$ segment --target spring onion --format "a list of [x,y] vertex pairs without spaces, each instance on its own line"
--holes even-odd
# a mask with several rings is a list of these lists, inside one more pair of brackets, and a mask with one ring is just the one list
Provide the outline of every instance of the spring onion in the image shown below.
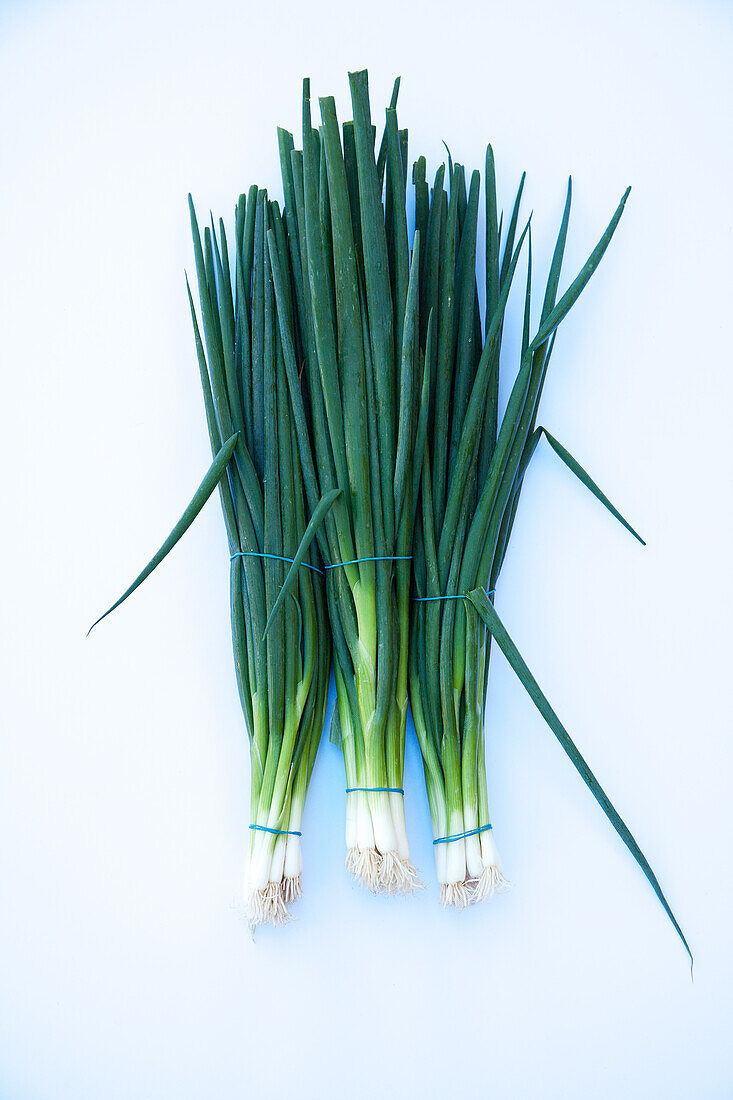
[[[647,860],[540,689],[495,610],[493,599],[512,529],[526,469],[542,435],[566,465],[636,539],[642,539],[568,451],[537,422],[540,399],[559,326],[591,278],[615,232],[629,194],[627,190],[602,237],[567,291],[558,299],[558,289],[570,215],[571,183],[547,280],[537,333],[530,340],[532,265],[531,234],[529,222],[515,245],[524,176],[519,188],[500,257],[501,222],[497,216],[493,152],[489,146],[486,159],[486,318],[482,332],[474,274],[480,179],[474,171],[467,197],[463,167],[449,165],[450,193],[443,191],[443,169],[438,173],[427,216],[432,233],[427,246],[437,257],[422,283],[421,311],[437,318],[437,344],[434,354],[425,339],[426,370],[431,389],[428,445],[423,456],[420,486],[420,515],[413,546],[416,595],[411,624],[410,701],[423,760],[434,833],[436,868],[443,904],[461,907],[486,898],[506,884],[489,813],[485,757],[484,711],[491,639],[496,641],[600,805],[642,869],[689,953],[687,942]],[[525,238],[528,254],[520,362],[503,418],[498,417],[500,347],[507,298]]]
[[[202,243],[193,203],[189,198],[203,337],[190,288],[187,284],[208,429],[214,462],[185,513],[157,554],[110,611],[128,597],[172,549],[218,484],[228,539],[230,559],[230,606],[236,678],[250,744],[251,776],[250,855],[245,893],[250,925],[284,923],[290,917],[287,905],[302,895],[301,821],[306,793],[322,731],[331,661],[323,572],[310,548],[315,530],[339,493],[334,489],[307,511],[276,309],[267,235],[284,233],[278,203],[269,201],[266,191],[254,187],[238,201],[235,213],[235,260],[232,280],[224,222],[205,228]],[[291,563],[298,573],[280,613],[265,637],[267,622]],[[284,315],[280,325],[295,324]]]

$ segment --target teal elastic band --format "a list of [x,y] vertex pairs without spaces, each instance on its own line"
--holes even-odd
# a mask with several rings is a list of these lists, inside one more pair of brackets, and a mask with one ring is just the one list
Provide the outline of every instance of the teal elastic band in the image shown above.
[[[234,561],[237,557],[254,556],[273,559],[293,564],[295,560],[290,558],[268,553],[250,552],[238,552],[230,556],[230,561]],[[323,571],[307,562],[303,561],[299,564],[323,575]]]
[[303,835],[300,831],[280,830],[256,824],[250,824],[249,828],[252,830],[257,830],[276,835],[292,835],[300,837]]
[[442,837],[434,840],[433,844],[447,843],[466,838],[473,835],[478,834],[484,831],[492,829],[492,825],[489,824],[484,826],[477,828],[452,836]]
[[349,794],[357,792],[365,792],[367,793],[376,792],[398,793],[396,794],[404,795],[404,790],[400,788],[384,787],[367,788],[365,787],[358,787],[354,788],[347,788],[345,793]]
[[329,565],[325,565],[324,569],[328,570],[369,561],[386,561],[411,560],[412,555],[404,555],[402,556],[381,556],[365,557],[358,559],[354,559],[349,561],[339,562]]
[[[429,602],[456,599],[471,599],[467,594],[458,594],[456,595],[443,595],[431,597],[413,597],[413,602]],[[486,592],[487,596],[495,595],[496,589],[489,590],[491,591]]]

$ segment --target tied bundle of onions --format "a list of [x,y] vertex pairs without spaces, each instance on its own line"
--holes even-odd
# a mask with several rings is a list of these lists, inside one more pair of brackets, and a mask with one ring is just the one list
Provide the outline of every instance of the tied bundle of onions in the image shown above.
[[[251,925],[284,923],[290,916],[286,904],[302,896],[301,821],[305,797],[322,731],[331,661],[323,571],[308,555],[314,532],[339,491],[332,492],[314,506],[309,524],[306,519],[306,504],[284,364],[267,240],[270,232],[282,238],[284,231],[277,202],[269,202],[266,191],[253,187],[236,205],[234,270],[232,276],[224,223],[205,229],[202,242],[192,201],[189,201],[203,331],[203,341],[190,288],[188,292],[208,428],[214,461],[188,508],[160,550],[110,611],[128,597],[174,547],[218,484],[230,552],[230,608],[236,678],[250,743],[251,775],[250,856],[246,888],[247,913]],[[268,618],[281,591],[283,579],[294,560],[299,564],[281,613],[264,636]],[[280,319],[283,327],[296,324],[291,309]]]
[[[475,259],[480,176],[473,174],[468,197],[462,167],[450,165],[450,197],[443,191],[443,169],[437,176],[429,205],[418,200],[425,191],[424,166],[418,162],[414,175],[419,207],[427,224],[427,264],[423,281],[422,315],[437,316],[437,340],[433,348],[429,325],[425,326],[426,376],[430,379],[430,422],[427,447],[422,462],[419,517],[413,546],[416,591],[411,628],[410,699],[423,760],[434,831],[436,866],[443,904],[462,907],[490,896],[505,881],[490,818],[486,791],[484,708],[489,666],[489,644],[493,636],[614,827],[638,862],[689,952],[688,945],[647,860],[545,697],[496,613],[492,602],[518,505],[525,470],[543,433],[559,458],[641,543],[642,540],[571,454],[537,423],[538,407],[558,328],[590,279],[614,234],[627,200],[627,189],[605,232],[568,290],[557,300],[570,212],[570,185],[541,308],[539,329],[531,340],[532,256],[529,223],[514,247],[523,182],[522,178],[500,257],[501,221],[498,219],[493,154],[490,146],[486,157],[486,319],[482,334],[476,292]],[[520,363],[509,400],[500,423],[498,415],[500,346],[507,298],[525,235],[529,244]]]
[[[270,233],[285,237],[278,202],[269,202],[266,191],[254,187],[236,204],[234,294],[232,289],[225,228],[220,220],[218,242],[213,225],[205,230],[203,249],[192,201],[190,210],[206,351],[202,345],[194,306],[189,293],[208,427],[214,451],[221,436],[236,431],[239,436],[221,493],[231,558],[231,616],[237,681],[250,739],[251,779],[251,837],[246,902],[251,923],[286,921],[286,902],[300,898],[302,867],[300,829],[304,801],[323,725],[331,660],[322,569],[307,557],[315,528],[337,495],[334,491],[314,507],[310,524],[306,524],[306,504],[275,304],[275,290],[267,241]],[[290,564],[297,560],[297,573],[281,613],[264,633]],[[290,301],[281,323],[292,331],[295,321]]]
[[410,661],[410,701],[422,754],[434,834],[436,868],[442,903],[463,906],[500,888],[505,882],[489,821],[484,753],[483,709],[488,667],[488,638],[475,613],[465,612],[456,586],[466,539],[496,443],[499,357],[506,304],[527,228],[515,244],[523,179],[515,202],[499,267],[493,158],[487,155],[487,216],[489,256],[485,339],[479,312],[476,271],[480,176],[474,171],[467,193],[464,167],[448,161],[449,190],[444,187],[446,165],[439,167],[429,198],[423,157],[413,166],[417,222],[426,236],[425,266],[421,286],[421,343],[424,348],[429,394],[427,443],[420,473],[420,502],[413,549],[416,593],[412,613]]
[[[287,252],[276,234],[269,235],[283,350],[296,414],[302,468],[310,499],[338,488],[342,492],[318,534],[327,577],[328,606],[334,649],[337,700],[331,736],[343,749],[347,789],[346,866],[369,888],[390,893],[411,892],[418,883],[406,836],[402,786],[407,699],[412,526],[414,517],[413,457],[419,444],[418,294],[419,240],[410,255],[405,204],[407,136],[396,124],[396,83],[380,153],[376,157],[366,71],[349,75],[354,119],[339,129],[333,98],[320,99],[321,128],[313,129],[309,81],[303,83],[303,150],[295,150],[292,135],[279,131],[281,165],[286,203]],[[288,330],[287,271],[290,260],[301,341],[295,346]],[[387,202],[381,202],[386,173]]]
[[[410,699],[423,757],[434,832],[436,867],[443,904],[461,907],[486,898],[506,883],[490,820],[485,764],[484,712],[491,636],[499,619],[493,608],[493,597],[515,515],[523,476],[542,429],[535,429],[537,410],[557,328],[595,269],[621,216],[626,194],[602,239],[575,282],[556,306],[556,298],[570,210],[570,189],[543,302],[539,333],[530,342],[531,236],[529,223],[514,247],[524,176],[516,197],[501,256],[493,156],[490,146],[486,157],[486,319],[483,331],[479,320],[475,270],[480,178],[474,171],[467,197],[463,167],[450,165],[450,195],[443,188],[443,168],[438,172],[430,203],[428,252],[441,279],[426,280],[423,307],[437,315],[438,339],[428,363],[431,390],[429,444],[423,459],[418,530],[414,550],[417,593],[413,606]],[[505,413],[499,424],[498,409],[500,348],[507,299],[525,236],[530,243],[520,366]],[[611,505],[563,448],[556,447],[578,475],[617,514]]]

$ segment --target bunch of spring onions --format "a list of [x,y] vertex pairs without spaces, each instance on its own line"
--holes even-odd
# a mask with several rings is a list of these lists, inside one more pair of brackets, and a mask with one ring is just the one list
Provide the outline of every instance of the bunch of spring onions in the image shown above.
[[[428,209],[428,274],[423,283],[423,308],[437,318],[435,343],[425,337],[426,371],[430,380],[429,444],[424,454],[421,476],[420,517],[414,540],[415,588],[411,634],[411,705],[423,757],[435,839],[436,868],[443,902],[461,907],[489,896],[505,882],[490,822],[484,753],[484,706],[488,675],[490,635],[475,599],[491,603],[513,523],[523,476],[542,429],[535,429],[537,410],[556,330],[599,261],[620,218],[626,196],[585,268],[556,310],[555,305],[569,216],[570,190],[542,306],[540,331],[530,344],[531,238],[529,223],[515,245],[523,179],[516,198],[501,256],[492,148],[486,156],[486,321],[480,325],[476,287],[477,230],[480,184],[479,173],[474,171],[467,196],[463,166],[449,164],[450,192],[443,190],[443,168],[438,173]],[[498,426],[498,398],[500,347],[507,299],[525,237],[529,243],[521,363],[505,415]],[[565,451],[560,449],[576,473],[618,515],[613,507]],[[416,166],[416,188],[424,181],[422,166]],[[440,273],[439,281],[428,277],[432,269]]]
[[[418,435],[418,301],[419,237],[409,250],[406,205],[407,133],[398,129],[395,107],[397,85],[388,111],[381,155],[376,156],[366,72],[350,75],[353,120],[339,129],[333,98],[320,99],[321,129],[312,128],[309,82],[304,82],[302,150],[295,150],[292,135],[280,129],[280,156],[286,204],[287,253],[274,233],[269,238],[282,343],[299,431],[300,454],[309,497],[315,500],[337,488],[342,492],[318,534],[327,577],[328,609],[333,640],[337,697],[331,736],[343,748],[347,795],[346,829],[347,867],[370,889],[392,893],[411,893],[417,884],[406,835],[402,786],[407,705],[412,530],[415,508],[413,461]],[[291,339],[287,294],[289,263],[300,322],[300,344]],[[387,202],[381,202],[386,175]]]
[[[490,896],[505,883],[489,813],[485,757],[484,711],[491,637],[496,641],[593,794],[646,875],[689,953],[687,943],[647,860],[540,689],[494,609],[493,599],[516,513],[525,472],[542,434],[565,464],[640,542],[644,542],[570,453],[537,423],[539,403],[558,328],[595,271],[616,229],[629,194],[627,190],[602,237],[567,291],[558,299],[558,289],[570,214],[571,183],[542,301],[538,331],[530,340],[532,260],[529,222],[515,245],[524,176],[520,184],[502,252],[492,149],[486,155],[486,316],[482,330],[476,288],[476,243],[480,179],[474,171],[467,196],[463,167],[449,163],[450,194],[443,189],[444,168],[439,170],[428,204],[423,160],[413,167],[418,228],[427,233],[426,263],[421,286],[422,346],[430,392],[428,442],[422,457],[419,517],[413,542],[415,588],[410,639],[410,701],[423,760],[433,826],[437,873],[443,904],[462,907]],[[499,423],[498,390],[501,339],[507,299],[525,236],[529,245],[520,362],[505,412]]]
[[[316,504],[309,530],[302,477],[275,305],[275,289],[268,248],[269,234],[284,235],[278,203],[269,201],[266,191],[252,187],[236,206],[234,280],[230,271],[224,223],[220,221],[218,243],[213,225],[205,230],[203,250],[192,202],[190,210],[206,350],[202,347],[194,306],[190,301],[211,445],[215,451],[222,435],[237,431],[238,441],[221,490],[230,551],[232,627],[238,685],[250,739],[251,779],[251,835],[247,895],[251,923],[287,920],[286,902],[300,898],[302,869],[300,827],[304,801],[322,731],[331,661],[322,570],[306,556],[318,514]],[[299,564],[291,595],[265,635],[268,617],[281,591],[283,580],[297,554]],[[282,319],[283,331],[293,330],[292,302]],[[327,508],[335,492],[321,506]]]
[[[281,239],[284,232],[278,203],[269,201],[266,191],[253,187],[236,206],[234,266],[231,271],[224,223],[205,229],[202,243],[193,204],[189,199],[204,341],[191,294],[188,290],[208,428],[214,461],[194,499],[160,551],[115,605],[126,599],[174,546],[218,484],[230,552],[230,606],[236,678],[250,743],[251,779],[250,855],[246,888],[249,923],[284,923],[289,917],[287,905],[302,894],[301,816],[323,725],[331,662],[323,571],[308,554],[313,530],[336,496],[335,491],[313,507],[309,525],[280,334],[295,324],[290,302],[277,325],[274,284],[268,248],[269,233]],[[297,558],[299,564],[292,592],[265,636],[268,618],[278,598],[289,566]]]
[[[251,745],[252,803],[248,904],[251,923],[283,921],[301,889],[300,821],[323,722],[332,652],[337,692],[330,737],[343,751],[346,776],[346,866],[372,891],[409,894],[419,885],[405,830],[403,776],[408,693],[423,759],[442,902],[461,907],[488,897],[505,883],[489,815],[484,718],[491,639],[495,640],[617,832],[638,862],[688,951],[688,944],[645,857],[532,676],[494,608],[494,597],[528,464],[542,435],[575,475],[636,538],[640,538],[574,458],[536,420],[558,327],[590,280],[621,218],[628,190],[581,272],[558,298],[570,209],[570,187],[533,338],[531,307],[532,269],[530,224],[518,235],[523,178],[505,231],[498,215],[493,152],[486,155],[485,316],[481,317],[477,281],[480,177],[447,159],[429,189],[424,156],[408,168],[408,131],[398,128],[396,80],[378,152],[365,71],[349,75],[353,120],[339,126],[333,98],[320,99],[320,126],[313,125],[309,80],[303,85],[301,150],[287,130],[278,131],[285,209],[255,187],[236,204],[234,264],[222,222],[201,235],[190,204],[204,340],[188,289],[214,462],[179,523],[148,566],[113,607],[118,606],[163,559],[219,484],[230,549],[232,626],[237,680]],[[505,412],[499,417],[500,353],[507,301],[526,240],[527,269],[520,360]],[[414,233],[410,241],[407,196],[409,177],[414,186]]]

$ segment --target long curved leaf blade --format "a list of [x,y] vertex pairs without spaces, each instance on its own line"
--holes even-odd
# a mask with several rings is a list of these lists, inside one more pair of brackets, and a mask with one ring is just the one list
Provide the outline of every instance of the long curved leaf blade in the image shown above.
[[540,319],[544,320],[549,315],[555,304],[557,291],[562,265],[568,230],[572,195],[572,179],[569,177],[566,195],[566,199],[560,228],[553,255]]
[[506,279],[514,247],[514,240],[517,228],[520,207],[523,190],[526,179],[526,172],[523,172],[521,178],[513,207],[508,229],[501,265],[499,287],[503,286],[505,279]]
[[143,582],[163,560],[195,520],[202,508],[214,491],[225,472],[233,453],[239,436],[238,431],[224,443],[216,456],[188,506],[168,537],[155,555],[124,593],[109,609],[94,622],[87,633],[87,637],[93,628],[126,600]]
[[271,625],[286,596],[294,583],[309,547],[319,528],[333,504],[342,492],[341,488],[336,488],[323,495],[316,507],[305,531],[291,566],[276,599],[265,627],[263,638],[266,636]]
[[468,597],[499,646],[546,722],[550,727],[578,772],[615,829],[641,868],[682,941],[692,962],[693,956],[684,934],[667,901],[654,872],[630,831],[607,796],[547,700],[509,635],[483,589],[477,589],[469,592]]
[[582,292],[596,269],[607,248],[619,222],[631,190],[628,186],[607,228],[583,267],[560,300],[543,320],[537,333],[529,348],[534,351],[544,343],[560,324]]
[[573,457],[545,428],[540,426],[537,431],[543,433],[551,447],[571,471],[581,482],[636,539],[645,546],[646,542],[636,531],[616,508],[583,468]]

